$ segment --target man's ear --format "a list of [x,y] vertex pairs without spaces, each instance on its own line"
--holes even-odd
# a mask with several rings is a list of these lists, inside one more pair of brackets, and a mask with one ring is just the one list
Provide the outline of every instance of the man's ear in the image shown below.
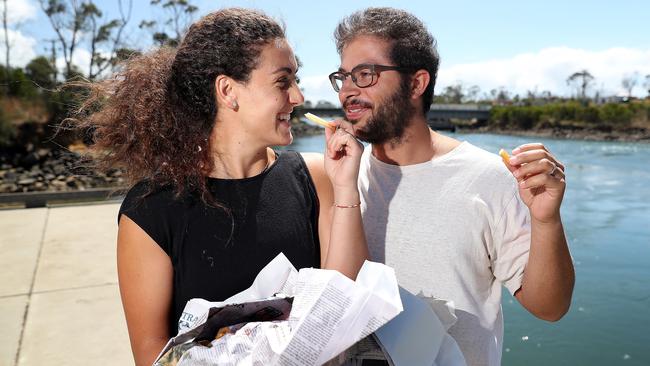
[[423,94],[430,82],[430,77],[429,72],[423,69],[420,69],[413,74],[411,84],[411,99],[419,99]]
[[223,107],[229,108],[235,110],[238,108],[238,104],[234,86],[235,82],[232,78],[224,75],[218,75],[215,80],[215,95],[216,101],[218,108]]

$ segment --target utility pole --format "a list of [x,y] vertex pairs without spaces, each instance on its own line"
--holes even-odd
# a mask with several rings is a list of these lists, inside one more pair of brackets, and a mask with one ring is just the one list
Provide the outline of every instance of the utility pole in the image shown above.
[[[57,81],[58,73],[57,64],[56,66],[57,53],[56,48],[58,39],[45,39],[44,42],[49,42],[51,45],[50,52],[50,56],[49,60],[52,67],[53,73],[53,80],[55,84]],[[47,53],[47,45],[45,48],[45,52]]]

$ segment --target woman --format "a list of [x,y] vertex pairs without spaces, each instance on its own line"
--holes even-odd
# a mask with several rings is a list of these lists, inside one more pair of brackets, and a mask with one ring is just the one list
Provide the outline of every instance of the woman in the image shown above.
[[259,270],[282,251],[297,268],[316,267],[335,269],[354,279],[367,254],[360,214],[357,178],[361,147],[352,136],[342,131],[327,131],[327,158],[318,154],[276,153],[269,146],[288,145],[292,140],[289,118],[291,111],[304,100],[297,84],[297,63],[281,26],[262,13],[243,9],[225,9],[208,15],[193,24],[177,50],[162,50],[130,60],[121,72],[109,80],[91,86],[91,96],[82,109],[88,113],[82,124],[93,128],[95,143],[93,147],[104,167],[123,166],[134,185],[120,208],[117,250],[119,282],[133,353],[137,365],[150,365],[170,337],[175,335],[182,310],[188,300],[195,297],[221,301],[249,287]]

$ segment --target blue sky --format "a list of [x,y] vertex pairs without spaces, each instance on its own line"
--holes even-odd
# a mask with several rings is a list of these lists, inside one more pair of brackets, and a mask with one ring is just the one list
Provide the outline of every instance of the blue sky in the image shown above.
[[[341,1],[313,2],[290,0],[263,1],[243,0],[220,1],[196,0],[200,15],[221,7],[234,6],[257,8],[286,23],[289,40],[304,64],[300,74],[307,99],[336,101],[336,95],[330,90],[325,76],[338,67],[339,61],[332,38],[332,31],[340,19],[356,10],[371,6],[390,6],[405,9],[421,18],[437,40],[442,61],[436,92],[441,91],[445,86],[460,83],[467,87],[478,84],[483,94],[500,87],[522,95],[529,90],[540,92],[547,89],[555,94],[569,95],[575,91],[564,82],[572,72],[587,69],[596,77],[591,92],[607,95],[623,94],[620,80],[637,72],[639,82],[632,94],[646,96],[643,84],[645,75],[650,74],[650,28],[647,17],[650,12],[650,0],[590,1],[445,1]],[[44,51],[43,39],[52,38],[52,30],[36,0],[9,0],[9,10],[17,15],[11,18],[20,20],[13,35],[23,57],[15,56],[17,65]],[[140,20],[154,18],[156,13],[147,0],[135,0],[129,41],[144,47],[150,37],[136,28]],[[108,17],[117,15],[116,1],[95,1]],[[82,49],[77,56],[81,60],[89,54]]]

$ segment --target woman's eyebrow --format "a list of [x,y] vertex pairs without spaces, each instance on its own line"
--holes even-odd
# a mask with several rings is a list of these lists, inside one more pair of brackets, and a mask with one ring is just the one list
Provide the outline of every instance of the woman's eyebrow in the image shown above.
[[[280,73],[285,72],[290,74],[294,74],[294,72],[292,68],[290,67],[281,67],[272,72],[272,74]],[[296,70],[295,72],[296,74],[298,70]]]

